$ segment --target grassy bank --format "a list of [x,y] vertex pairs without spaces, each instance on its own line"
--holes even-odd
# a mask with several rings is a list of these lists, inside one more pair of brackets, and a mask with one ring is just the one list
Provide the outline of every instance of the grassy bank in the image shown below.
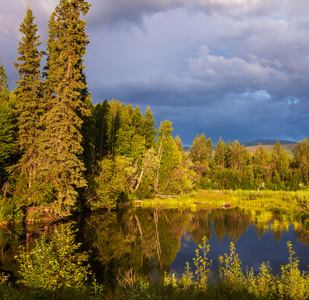
[[288,191],[254,190],[198,190],[192,192],[189,194],[174,198],[173,197],[148,199],[134,202],[136,205],[146,207],[161,207],[174,208],[178,207],[205,208],[217,208],[222,207],[224,203],[229,203],[231,208],[237,206],[241,208],[250,206],[253,207],[273,207],[282,206],[282,202],[298,205],[303,210],[309,210],[309,191]]
[[276,231],[287,230],[292,223],[295,230],[304,233],[308,237],[309,227],[309,191],[273,191],[265,190],[261,191],[231,190],[198,190],[188,195],[177,198],[169,198],[165,199],[157,198],[150,200],[146,200],[136,203],[140,206],[145,207],[165,208],[169,209],[178,208],[190,208],[191,210],[210,209],[231,209],[235,208],[242,213],[242,217],[251,221],[251,223],[264,230],[270,228]]

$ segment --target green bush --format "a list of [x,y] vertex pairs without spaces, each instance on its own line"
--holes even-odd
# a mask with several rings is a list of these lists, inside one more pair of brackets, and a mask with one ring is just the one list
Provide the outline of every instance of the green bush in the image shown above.
[[85,264],[88,258],[88,254],[84,252],[77,255],[75,252],[79,248],[81,244],[76,244],[74,240],[74,232],[71,225],[60,225],[58,229],[57,227],[49,240],[44,233],[37,241],[33,249],[26,251],[24,247],[21,247],[21,252],[16,258],[20,265],[20,269],[19,273],[21,277],[18,281],[19,284],[35,289],[42,289],[46,291],[53,291],[73,288],[79,290],[84,290],[88,275],[91,275],[90,266]]

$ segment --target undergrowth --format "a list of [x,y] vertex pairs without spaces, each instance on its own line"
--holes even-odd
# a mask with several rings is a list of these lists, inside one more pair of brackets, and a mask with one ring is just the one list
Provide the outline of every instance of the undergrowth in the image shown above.
[[130,270],[130,279],[125,274],[117,278],[123,289],[122,299],[175,299],[179,300],[184,299],[251,299],[309,299],[309,279],[308,272],[301,272],[299,269],[299,260],[297,258],[290,242],[287,243],[289,254],[289,263],[281,267],[281,272],[277,275],[273,274],[269,263],[261,263],[260,270],[257,274],[252,270],[243,270],[233,242],[230,245],[230,253],[219,257],[219,271],[216,275],[211,269],[213,262],[206,257],[209,250],[209,245],[205,237],[196,251],[196,256],[193,260],[195,268],[193,273],[189,263],[186,264],[186,269],[183,275],[179,277],[173,272],[166,274],[164,278],[154,281],[148,280],[143,277],[135,275]]

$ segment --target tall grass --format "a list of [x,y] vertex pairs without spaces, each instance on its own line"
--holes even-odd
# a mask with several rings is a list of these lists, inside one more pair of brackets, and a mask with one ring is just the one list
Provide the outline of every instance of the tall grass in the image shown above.
[[[230,253],[219,257],[219,271],[217,275],[211,270],[212,263],[207,257],[209,246],[205,237],[196,252],[196,256],[193,260],[195,268],[195,273],[191,269],[189,263],[187,263],[185,273],[179,277],[173,272],[161,280],[151,281],[141,277],[132,275],[130,281],[123,279],[119,281],[124,289],[121,298],[126,299],[218,299],[309,299],[309,279],[308,272],[301,272],[299,269],[299,260],[297,258],[290,242],[287,243],[289,254],[289,263],[281,267],[281,272],[277,275],[273,274],[269,263],[261,263],[260,270],[257,274],[252,270],[243,270],[234,244],[230,243]],[[199,250],[203,251],[200,256]]]

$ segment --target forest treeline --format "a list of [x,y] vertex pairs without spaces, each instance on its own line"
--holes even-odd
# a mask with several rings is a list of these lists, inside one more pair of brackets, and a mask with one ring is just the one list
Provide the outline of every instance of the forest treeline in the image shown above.
[[[138,107],[133,107],[115,100],[93,104],[89,93],[85,74],[84,57],[89,40],[85,30],[86,22],[81,18],[88,13],[90,5],[83,0],[60,0],[48,23],[48,36],[46,51],[39,50],[41,44],[31,8],[27,7],[26,15],[20,25],[21,38],[18,45],[18,56],[14,65],[19,73],[15,89],[11,91],[8,85],[4,67],[0,65],[0,182],[1,192],[0,219],[4,220],[13,215],[18,215],[23,207],[38,207],[43,212],[58,216],[66,216],[77,210],[89,209],[114,208],[120,203],[133,199],[151,198],[158,194],[173,195],[184,194],[195,188],[220,189],[280,189],[293,190],[305,188],[308,182],[309,158],[309,142],[307,138],[297,143],[294,157],[290,158],[278,141],[270,154],[260,145],[252,155],[237,141],[225,143],[222,139],[214,146],[210,138],[206,139],[205,135],[196,136],[189,151],[185,153],[179,136],[172,137],[172,123],[166,120],[157,127],[149,106],[143,114]],[[41,65],[43,56],[46,63]]]

